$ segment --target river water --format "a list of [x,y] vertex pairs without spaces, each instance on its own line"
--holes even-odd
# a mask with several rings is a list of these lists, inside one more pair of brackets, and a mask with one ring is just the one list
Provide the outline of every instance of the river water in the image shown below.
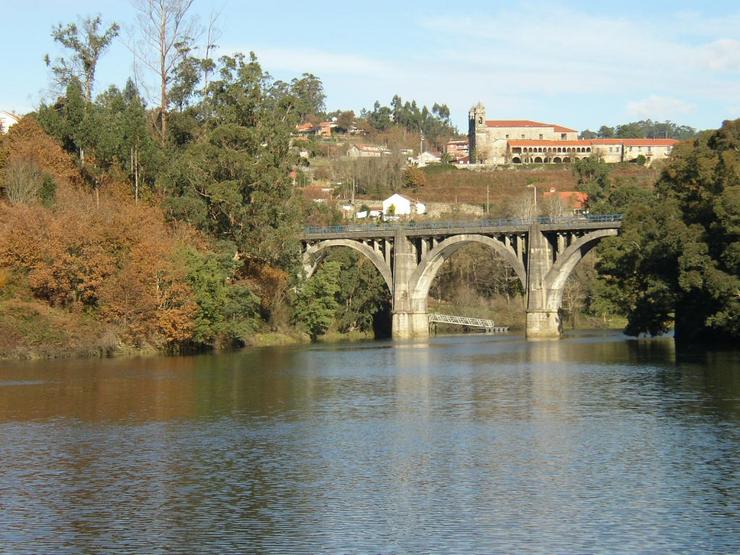
[[237,552],[346,553],[493,552],[576,553],[740,552],[740,356],[736,353],[713,353],[678,362],[670,340],[637,342],[612,333],[580,334],[559,341],[529,343],[515,336],[443,336],[420,342],[380,342],[257,349],[229,355],[125,360],[0,363],[0,553],[220,553]]

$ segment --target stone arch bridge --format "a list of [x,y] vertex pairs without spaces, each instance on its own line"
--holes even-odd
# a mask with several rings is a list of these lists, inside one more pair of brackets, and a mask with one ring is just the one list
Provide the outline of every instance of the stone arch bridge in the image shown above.
[[395,338],[423,337],[429,334],[427,302],[429,288],[443,262],[463,247],[476,243],[486,245],[514,269],[527,295],[526,333],[528,338],[558,338],[562,329],[559,312],[565,284],[574,267],[602,238],[617,235],[621,226],[622,215],[591,215],[583,217],[541,218],[530,220],[489,220],[465,222],[354,225],[306,228],[302,237],[303,262],[306,275],[310,276],[331,247],[348,247],[367,257],[379,271],[388,287],[392,301],[392,333]]

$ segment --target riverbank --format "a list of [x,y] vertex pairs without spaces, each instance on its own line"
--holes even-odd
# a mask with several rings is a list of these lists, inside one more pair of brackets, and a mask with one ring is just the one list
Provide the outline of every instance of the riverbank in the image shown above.
[[[53,308],[44,303],[12,299],[0,301],[0,360],[86,359],[100,358],[150,357],[171,354],[164,352],[149,344],[131,345],[122,340],[120,329],[113,325],[103,323],[87,314],[70,312]],[[311,342],[309,335],[297,329],[259,331],[246,338],[244,349],[251,348],[307,344]],[[370,332],[353,331],[348,333],[331,332],[318,338],[319,343],[347,342],[371,340],[375,336]],[[188,354],[196,354],[209,351],[201,349]]]

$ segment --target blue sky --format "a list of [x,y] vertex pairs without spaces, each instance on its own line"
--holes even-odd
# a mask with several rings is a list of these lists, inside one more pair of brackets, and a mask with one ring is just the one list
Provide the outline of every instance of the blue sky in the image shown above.
[[[216,0],[195,0],[195,11],[205,24],[211,11],[221,10],[219,44],[224,53],[254,50],[264,67],[277,78],[288,79],[309,71],[323,79],[329,108],[358,109],[371,106],[375,99],[387,104],[394,94],[423,103],[444,102],[450,106],[454,123],[464,130],[470,106],[481,100],[486,106],[488,119],[535,119],[582,129],[646,118],[667,119],[701,128],[718,127],[724,119],[740,118],[740,1],[690,2],[686,1],[528,2],[475,1],[373,2],[321,1],[312,2]],[[125,28],[120,39],[99,62],[96,93],[113,84],[122,85],[132,71],[132,55],[125,45],[136,17],[128,0],[2,0],[5,27],[0,35],[3,75],[0,85],[0,108],[25,113],[49,96],[49,73],[42,60],[46,52],[53,57],[61,53],[50,37],[51,26],[100,12],[106,22],[117,21]]]

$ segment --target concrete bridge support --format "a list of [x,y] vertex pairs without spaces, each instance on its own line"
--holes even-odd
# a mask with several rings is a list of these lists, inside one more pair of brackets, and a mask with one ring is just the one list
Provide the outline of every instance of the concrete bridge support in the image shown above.
[[541,231],[536,223],[531,226],[528,234],[529,242],[528,248],[526,330],[526,338],[539,339],[559,338],[562,330],[562,325],[559,313],[559,305],[553,308],[549,300],[550,292],[547,286],[547,275],[550,270],[552,257],[551,247],[547,239]]
[[416,337],[427,337],[429,333],[428,313],[426,299],[421,302],[415,297],[411,278],[417,267],[417,255],[415,247],[399,229],[394,236],[393,280],[392,337],[400,339],[404,339]]

